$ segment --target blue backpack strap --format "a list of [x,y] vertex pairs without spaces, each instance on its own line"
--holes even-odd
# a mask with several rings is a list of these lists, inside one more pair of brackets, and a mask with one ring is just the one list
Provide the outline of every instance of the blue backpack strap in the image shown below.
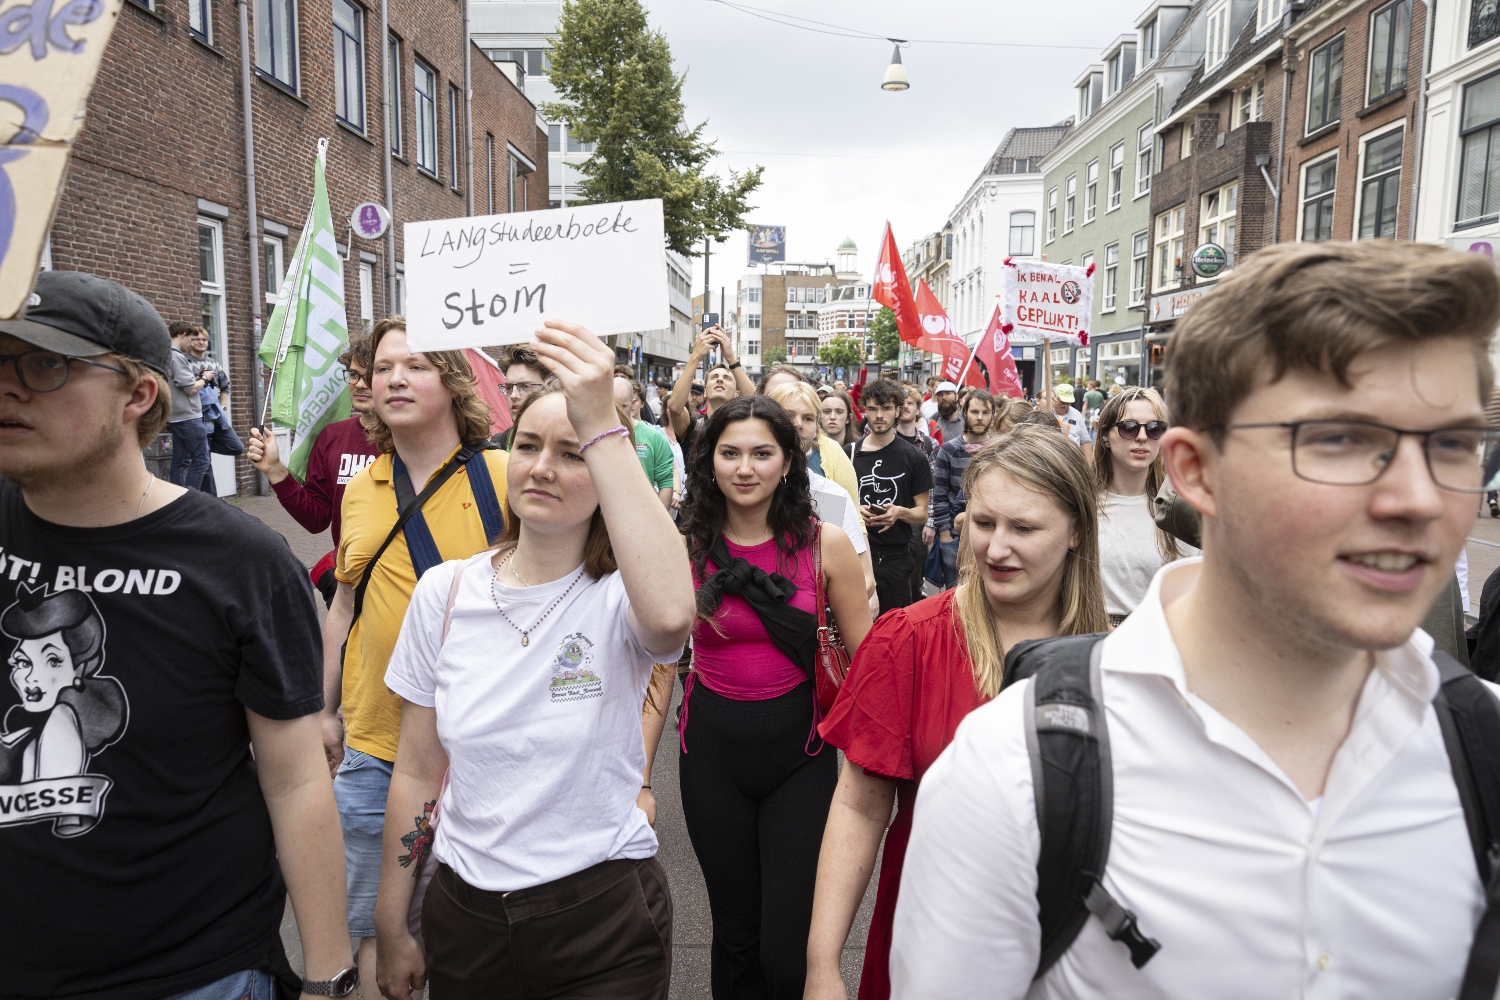
[[[443,560],[425,520],[422,510],[418,508],[408,518],[403,529],[413,567],[419,580],[430,569],[440,564]],[[409,474],[399,455],[393,452],[393,481],[396,487],[398,512],[414,502],[415,495],[412,489]]]
[[470,485],[484,529],[487,545],[493,545],[503,532],[505,527],[502,509],[499,501],[485,456],[486,449],[482,449],[467,460],[466,469]]
[[1091,914],[1100,920],[1110,938],[1126,946],[1134,967],[1141,968],[1161,946],[1138,928],[1136,915],[1117,902],[1102,884],[1112,832],[1112,771],[1099,677],[1103,633],[1017,643],[1007,654],[1002,689],[1025,678],[1033,678],[1025,697],[1025,733],[1031,767],[1041,845],[1037,865],[1041,954],[1034,978],[1039,978],[1067,951]]

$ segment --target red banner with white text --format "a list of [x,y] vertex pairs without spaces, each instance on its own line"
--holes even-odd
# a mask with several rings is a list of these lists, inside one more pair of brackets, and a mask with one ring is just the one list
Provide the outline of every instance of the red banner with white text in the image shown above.
[[948,316],[924,280],[919,280],[915,303],[924,339],[917,346],[943,357],[943,363],[938,375],[944,381],[984,388],[984,382],[977,368],[969,363],[971,351],[964,340],[956,333]]

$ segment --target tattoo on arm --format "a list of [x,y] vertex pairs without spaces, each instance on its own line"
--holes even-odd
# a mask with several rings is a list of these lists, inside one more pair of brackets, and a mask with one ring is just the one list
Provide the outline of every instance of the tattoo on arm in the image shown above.
[[402,844],[408,849],[408,853],[397,858],[401,867],[411,867],[413,876],[418,878],[428,856],[431,852],[435,833],[431,821],[432,814],[437,804],[437,799],[424,803],[422,816],[415,817],[415,829],[402,836]]

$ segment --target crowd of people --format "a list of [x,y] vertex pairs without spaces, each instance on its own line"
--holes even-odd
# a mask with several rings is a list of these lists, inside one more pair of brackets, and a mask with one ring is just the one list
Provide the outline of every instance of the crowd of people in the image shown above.
[[[411,351],[403,318],[385,317],[343,354],[354,416],[322,429],[300,478],[263,427],[241,442],[226,420],[228,384],[199,327],[173,325],[125,287],[86,274],[43,272],[25,319],[0,322],[0,615],[14,695],[0,719],[0,841],[14,861],[0,935],[0,996],[194,1000],[312,996],[667,998],[672,973],[673,901],[658,851],[652,763],[673,721],[681,808],[709,897],[714,1000],[848,1000],[841,962],[876,864],[880,867],[858,998],[1490,997],[1500,976],[1500,687],[1500,581],[1469,638],[1449,627],[1456,560],[1494,478],[1489,343],[1500,318],[1500,281],[1488,260],[1426,245],[1278,244],[1244,260],[1177,324],[1163,387],[1040,385],[1037,401],[888,378],[819,384],[781,364],[752,384],[723,329],[704,330],[675,384],[644,384],[587,328],[555,318],[499,358],[511,426],[498,436],[462,351]],[[241,450],[301,526],[332,535],[333,550],[307,570],[274,531],[211,494],[202,477],[210,448]],[[150,475],[141,454],[165,427],[186,445],[169,483]],[[289,894],[305,973],[293,974],[279,931]]]

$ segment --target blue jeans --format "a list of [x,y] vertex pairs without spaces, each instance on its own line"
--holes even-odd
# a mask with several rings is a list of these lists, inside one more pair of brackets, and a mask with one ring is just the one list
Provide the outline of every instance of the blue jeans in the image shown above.
[[229,975],[213,983],[175,995],[167,1000],[276,1000],[276,982],[269,973],[257,970],[246,970]]
[[174,484],[197,490],[202,488],[205,476],[210,472],[208,440],[205,426],[200,417],[169,422],[168,426],[172,439],[172,457],[169,475]]
[[956,536],[951,542],[938,541],[942,562],[944,582],[944,589],[950,589],[958,583],[958,572],[957,565],[959,540]]
[[393,764],[346,746],[343,761],[333,782],[345,845],[349,933],[354,938],[375,937],[374,913],[380,878],[382,838],[387,799]]
[[[228,417],[220,410],[212,421],[205,416],[204,423],[209,453],[236,456],[244,454],[245,446],[230,424]],[[218,496],[211,459],[201,489],[211,495]]]

